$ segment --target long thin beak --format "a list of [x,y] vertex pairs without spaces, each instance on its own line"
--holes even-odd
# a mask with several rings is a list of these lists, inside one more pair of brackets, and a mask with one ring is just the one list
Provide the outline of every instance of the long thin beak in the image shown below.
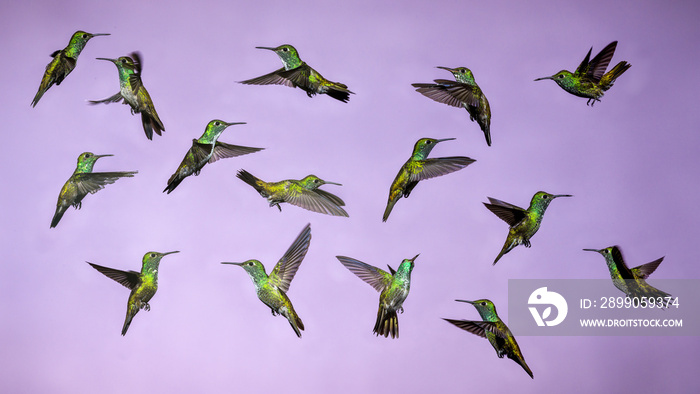
[[94,157],[99,158],[104,157],[115,156],[112,154],[104,154],[102,155],[94,155]]
[[[172,251],[170,252],[162,253],[163,256],[176,253],[179,253],[179,251]],[[107,156],[111,156],[113,155],[109,155]]]
[[276,49],[277,48],[269,47],[255,47],[258,49],[263,49],[275,51]]
[[457,138],[447,138],[443,139],[438,139],[437,138],[436,143],[444,142],[445,141],[454,140]]
[[234,122],[230,123],[224,122],[228,128],[228,126],[236,125],[245,124],[247,123],[245,122]]
[[563,194],[561,195],[554,195],[553,194],[552,199],[560,197],[573,197],[573,195]]
[[589,251],[596,252],[600,253],[601,251],[602,250],[592,249],[582,249],[585,251]]
[[221,264],[227,264],[241,266],[244,264],[241,262],[221,262]]
[[443,69],[451,72],[455,71],[451,68],[442,66],[438,66],[435,68]]
[[95,58],[98,60],[102,60],[109,61],[113,63],[116,63],[117,61],[117,59],[105,58]]
[[463,302],[468,303],[474,305],[474,301],[462,300],[458,299],[454,300],[458,302]]
[[100,36],[107,36],[111,34],[109,33],[90,33],[91,37]]
[[415,260],[420,254],[417,254],[417,255],[410,259],[409,261],[414,262]]
[[536,81],[548,79],[553,79],[553,76],[546,76],[548,77],[543,77],[535,79],[533,80]]
[[342,184],[334,182],[324,181],[325,184],[330,184],[335,185],[342,186]]

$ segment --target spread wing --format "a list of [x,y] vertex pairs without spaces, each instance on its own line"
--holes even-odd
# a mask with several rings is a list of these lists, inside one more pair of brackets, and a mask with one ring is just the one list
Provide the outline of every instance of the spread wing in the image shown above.
[[345,210],[328,199],[322,196],[315,191],[309,190],[302,187],[296,187],[290,189],[287,197],[285,201],[291,204],[311,211],[334,216],[340,216],[347,217],[349,216]]
[[310,77],[311,73],[311,69],[306,63],[302,63],[300,66],[293,69],[280,72],[280,76],[285,79],[292,82],[293,86],[298,86],[303,89],[308,90],[315,91],[315,86],[312,86]]
[[239,156],[247,154],[256,152],[264,149],[265,148],[260,148],[241,146],[229,144],[217,141],[215,144],[214,151],[211,157],[208,162],[210,164],[220,159]]
[[114,95],[102,100],[89,100],[88,102],[93,105],[102,103],[106,104],[120,102],[123,98],[123,97],[120,92]]
[[349,257],[343,256],[336,256],[337,259],[349,270],[376,290],[380,292],[384,290],[388,286],[389,286],[392,280],[392,275],[383,270]]
[[494,198],[488,197],[490,203],[483,203],[486,207],[504,221],[511,227],[515,225],[521,221],[525,216],[525,211],[524,209],[514,205]]
[[433,100],[442,103],[455,107],[463,107],[463,103],[473,106],[478,107],[480,104],[479,98],[474,95],[472,86],[460,82],[441,79],[434,80],[435,84],[414,83],[412,86],[417,87],[416,91]]
[[586,74],[595,81],[598,82],[604,74],[614,54],[617,45],[617,41],[614,41],[609,44],[594,57],[589,64],[587,69]]
[[499,329],[494,322],[480,321],[457,320],[449,319],[443,319],[454,325],[473,334],[486,338],[486,331],[493,333],[497,336],[501,338],[507,338],[507,333]]
[[124,271],[106,267],[95,264],[88,262],[91,266],[109,278],[110,278],[130,289],[136,288],[140,283],[140,273],[133,271]]
[[280,75],[286,69],[282,68],[265,75],[244,81],[239,82],[243,84],[256,85],[267,85],[271,84],[284,85],[290,87],[294,87],[294,83],[288,79]]
[[291,282],[306,254],[309,247],[311,237],[310,224],[307,224],[273,269],[269,276],[269,280],[277,287],[281,290],[286,293],[288,290]]
[[95,193],[100,190],[103,189],[106,184],[111,184],[121,177],[131,177],[138,172],[134,171],[132,172],[109,172],[87,173],[76,174],[74,180],[74,181],[79,193],[85,195],[89,193]]
[[645,279],[656,270],[661,262],[663,261],[664,257],[661,258],[646,264],[641,265],[637,267],[630,269],[636,278]]
[[409,178],[409,182],[415,182],[440,176],[454,172],[463,168],[476,161],[467,157],[445,157],[443,158],[430,158],[422,161],[422,171],[412,173]]
[[317,189],[313,191],[320,196],[325,198],[332,202],[334,204],[338,206],[345,206],[345,202],[342,199],[335,195],[331,193],[321,189]]
[[622,279],[629,279],[631,280],[635,278],[631,270],[629,269],[624,261],[620,248],[617,246],[613,246],[611,254],[614,262],[620,274]]

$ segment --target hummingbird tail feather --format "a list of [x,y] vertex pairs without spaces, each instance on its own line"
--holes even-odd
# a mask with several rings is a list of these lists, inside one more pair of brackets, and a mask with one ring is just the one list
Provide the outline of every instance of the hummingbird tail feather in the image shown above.
[[247,171],[243,169],[240,169],[236,175],[239,179],[243,180],[246,183],[253,187],[256,191],[260,192],[263,189],[257,183],[261,180],[256,177]]
[[383,215],[383,222],[386,222],[394,206],[400,197],[399,195],[399,198],[397,198],[393,200],[389,200],[387,206]]
[[399,333],[398,318],[395,310],[388,310],[380,305],[377,316],[377,319],[373,331],[377,337],[381,335],[388,338],[390,334],[392,338],[399,338]]
[[55,228],[61,219],[67,209],[67,207],[58,207],[53,218],[51,223],[50,228]]
[[347,90],[347,86],[340,84],[336,83],[336,85],[328,87],[326,94],[335,99],[347,103],[349,100],[349,94],[353,93]]
[[304,326],[302,320],[297,316],[295,315],[288,319],[291,326],[294,330],[297,336],[300,338],[302,337],[300,330],[304,330]]
[[533,380],[534,378],[534,377],[533,373],[527,364],[524,359],[516,357],[512,357],[511,359],[520,365],[528,374]]
[[617,78],[621,75],[628,69],[632,66],[625,61],[621,61],[612,69],[601,78],[600,85],[601,89],[605,91],[611,88]]
[[170,194],[184,179],[183,177],[179,177],[177,171],[169,180],[167,185],[163,192],[167,192],[167,194]]
[[138,312],[138,308],[135,308],[135,312],[131,313],[131,309],[130,307],[128,311],[127,309],[127,314],[125,320],[122,330],[121,334],[123,337],[126,333],[130,325],[133,318],[136,314]]

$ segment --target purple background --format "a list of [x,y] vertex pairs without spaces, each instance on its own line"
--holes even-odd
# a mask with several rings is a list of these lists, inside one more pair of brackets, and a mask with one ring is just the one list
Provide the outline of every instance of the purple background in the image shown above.
[[[499,360],[487,341],[442,322],[441,317],[479,319],[476,309],[452,300],[490,298],[507,320],[507,278],[607,278],[603,257],[580,250],[619,244],[632,267],[666,255],[654,278],[700,278],[694,240],[699,220],[698,158],[698,6],[647,1],[615,6],[607,2],[346,2],[324,5],[313,2],[199,2],[183,5],[139,1],[103,2],[41,2],[0,4],[0,46],[4,52],[0,104],[3,127],[0,293],[1,384],[3,392],[391,392],[485,391],[557,392],[682,392],[697,388],[699,337],[517,337],[535,380],[509,359]],[[271,269],[307,222],[312,226],[311,247],[288,293],[307,328],[300,341],[283,318],[270,316],[243,270],[218,263],[258,258]],[[333,256],[344,254],[383,268],[418,254],[411,291],[400,317],[401,339],[393,340],[372,336],[378,294],[343,267]],[[285,204],[281,214],[234,175],[241,167],[268,181],[315,175],[344,185],[323,187],[345,199],[350,218],[328,217]],[[459,172],[421,183],[409,198],[399,201],[387,223],[381,222],[390,183],[419,137],[458,138],[435,147],[432,157],[466,155],[478,161]],[[409,84],[452,76],[434,66],[469,66],[491,103],[493,146],[487,148],[482,133],[464,111],[434,102],[415,92]],[[248,86],[235,83],[280,68],[278,56],[254,47],[294,44],[303,59],[331,80],[345,82],[355,94],[347,105],[322,95],[309,100],[301,90],[278,86]],[[633,65],[592,109],[551,82],[532,79],[575,68],[592,45],[594,54],[614,39],[620,41],[611,66],[624,59]],[[95,57],[119,57],[137,49],[144,55],[143,80],[167,129],[164,135],[147,141],[138,118],[121,104],[89,106],[85,100],[106,98],[118,90],[116,68]],[[489,195],[524,207],[537,190],[576,195],[553,202],[530,250],[519,246],[492,267],[508,227],[481,204]],[[212,118],[249,123],[223,132],[222,142],[268,148],[256,154],[219,161],[184,181],[170,196],[160,192],[189,147]],[[151,311],[137,314],[126,337],[119,336],[129,291],[89,267],[85,261],[122,269],[139,270],[141,257],[149,250],[182,252],[164,258]],[[85,198],[81,212],[70,208],[56,229],[49,229],[58,193],[82,151],[115,155],[98,160],[95,171],[140,171]],[[51,52],[65,47],[74,30],[112,34],[89,41],[74,72],[59,86],[52,87],[34,109],[30,105]]]

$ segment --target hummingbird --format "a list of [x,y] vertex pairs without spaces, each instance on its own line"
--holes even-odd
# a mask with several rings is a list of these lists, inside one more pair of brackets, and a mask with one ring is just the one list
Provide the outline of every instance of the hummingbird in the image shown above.
[[187,153],[176,171],[168,180],[168,185],[163,191],[169,193],[173,191],[185,178],[193,174],[197,177],[203,167],[208,163],[212,163],[223,158],[235,157],[263,150],[265,148],[258,148],[241,146],[223,143],[217,140],[223,131],[228,127],[232,125],[247,124],[244,122],[239,122],[229,123],[216,119],[208,123],[202,136],[198,139],[193,139],[192,146]]
[[408,197],[413,189],[419,181],[436,177],[451,173],[461,169],[476,161],[468,157],[459,157],[427,158],[431,151],[437,143],[450,140],[454,140],[456,138],[437,139],[427,138],[423,138],[418,140],[415,144],[412,155],[401,168],[395,178],[390,188],[388,203],[383,216],[383,221],[386,222],[394,206],[401,197]]
[[587,105],[593,106],[604,94],[604,92],[611,88],[618,77],[632,66],[626,61],[621,61],[608,72],[605,72],[614,54],[617,45],[617,41],[613,41],[597,54],[593,59],[589,61],[592,49],[592,47],[586,56],[576,70],[572,73],[566,70],[562,70],[551,76],[534,79],[535,81],[547,79],[553,80],[562,88],[566,91],[578,97],[588,98]]
[[491,146],[490,124],[491,118],[491,112],[488,100],[480,88],[475,81],[472,71],[465,67],[451,68],[439,66],[437,68],[443,69],[451,72],[454,76],[456,81],[441,79],[434,80],[435,84],[427,83],[416,83],[412,84],[416,91],[429,98],[435,101],[455,107],[466,109],[470,116],[470,121],[476,121],[484,134],[488,146]]
[[76,31],[71,38],[67,47],[61,50],[54,51],[50,56],[54,59],[47,65],[38,90],[31,104],[34,108],[43,95],[53,84],[60,85],[64,78],[70,74],[76,66],[77,60],[82,50],[90,39],[97,36],[105,36],[111,34],[105,33],[94,34],[81,31]]
[[655,288],[648,284],[645,280],[651,274],[655,271],[664,258],[662,257],[649,263],[629,269],[622,256],[619,246],[612,246],[600,250],[594,249],[582,249],[586,251],[591,251],[599,253],[605,258],[614,286],[631,298],[638,298],[642,297],[651,298],[662,298],[671,297],[671,295],[665,292]]
[[272,315],[282,315],[287,319],[298,337],[301,338],[301,330],[305,329],[302,321],[295,311],[291,302],[286,294],[295,275],[308,250],[311,237],[310,224],[307,224],[273,269],[268,276],[262,263],[257,260],[248,260],[242,263],[230,262],[222,262],[222,264],[229,264],[241,266],[247,272],[254,284],[258,298],[271,309]]
[[529,367],[526,363],[521,351],[513,335],[507,326],[499,317],[493,302],[487,299],[475,300],[477,301],[455,300],[459,302],[465,302],[473,305],[477,310],[484,321],[455,320],[451,319],[443,319],[454,325],[473,334],[487,338],[496,351],[499,358],[506,356],[517,363],[527,372],[530,377],[534,379],[533,374]]
[[123,56],[116,59],[104,58],[96,58],[99,60],[105,60],[114,63],[118,70],[120,82],[120,92],[112,96],[102,100],[94,101],[89,101],[92,105],[101,103],[108,104],[122,101],[130,106],[132,115],[136,113],[140,113],[143,126],[146,135],[149,140],[152,140],[153,132],[161,136],[165,128],[156,111],[152,100],[142,81],[141,75],[142,69],[142,60],[139,52],[133,52],[128,56]]
[[500,258],[515,247],[522,244],[529,248],[530,246],[530,239],[539,229],[544,214],[547,208],[553,199],[560,197],[572,197],[572,195],[553,195],[540,190],[533,197],[527,210],[494,198],[488,197],[490,203],[483,203],[487,208],[507,223],[510,227],[508,235],[505,244],[493,263],[494,266]]
[[291,87],[299,87],[307,93],[308,97],[312,97],[316,94],[326,94],[337,100],[344,102],[349,102],[349,94],[355,94],[348,90],[346,85],[338,82],[333,82],[326,79],[314,69],[301,60],[297,51],[293,46],[287,44],[276,47],[255,47],[259,49],[265,49],[273,51],[279,56],[284,65],[284,67],[259,77],[239,82],[251,85],[263,85],[274,84],[283,85]]
[[124,177],[132,177],[138,171],[118,172],[92,172],[95,163],[100,157],[114,156],[110,154],[102,155],[96,155],[91,152],[84,152],[77,158],[77,166],[70,178],[66,181],[59,194],[56,210],[50,226],[52,229],[58,224],[68,207],[72,205],[77,209],[81,209],[81,200],[89,193],[95,193],[105,187],[106,184],[112,184],[118,179]]
[[144,255],[142,261],[142,268],[140,273],[132,270],[126,271],[119,270],[102,266],[87,262],[94,268],[106,276],[125,286],[131,290],[127,305],[127,311],[125,321],[122,330],[122,336],[125,335],[135,315],[142,309],[149,311],[150,307],[148,302],[156,293],[158,286],[158,272],[161,259],[168,254],[178,253],[180,251],[174,251],[163,253],[150,251]]
[[404,259],[395,271],[389,264],[389,272],[346,256],[335,256],[349,270],[376,290],[380,292],[379,305],[376,322],[373,331],[375,335],[395,338],[399,338],[399,331],[397,311],[403,312],[403,303],[409,294],[411,274],[414,267],[414,260],[420,255],[417,255],[410,259]]
[[309,175],[300,180],[289,179],[277,182],[266,182],[261,180],[242,168],[236,176],[252,187],[263,197],[267,199],[270,207],[275,206],[281,211],[280,203],[286,202],[313,212],[337,216],[349,217],[348,213],[341,207],[345,205],[342,199],[318,188],[324,184],[342,185],[338,183],[325,181],[314,175]]

